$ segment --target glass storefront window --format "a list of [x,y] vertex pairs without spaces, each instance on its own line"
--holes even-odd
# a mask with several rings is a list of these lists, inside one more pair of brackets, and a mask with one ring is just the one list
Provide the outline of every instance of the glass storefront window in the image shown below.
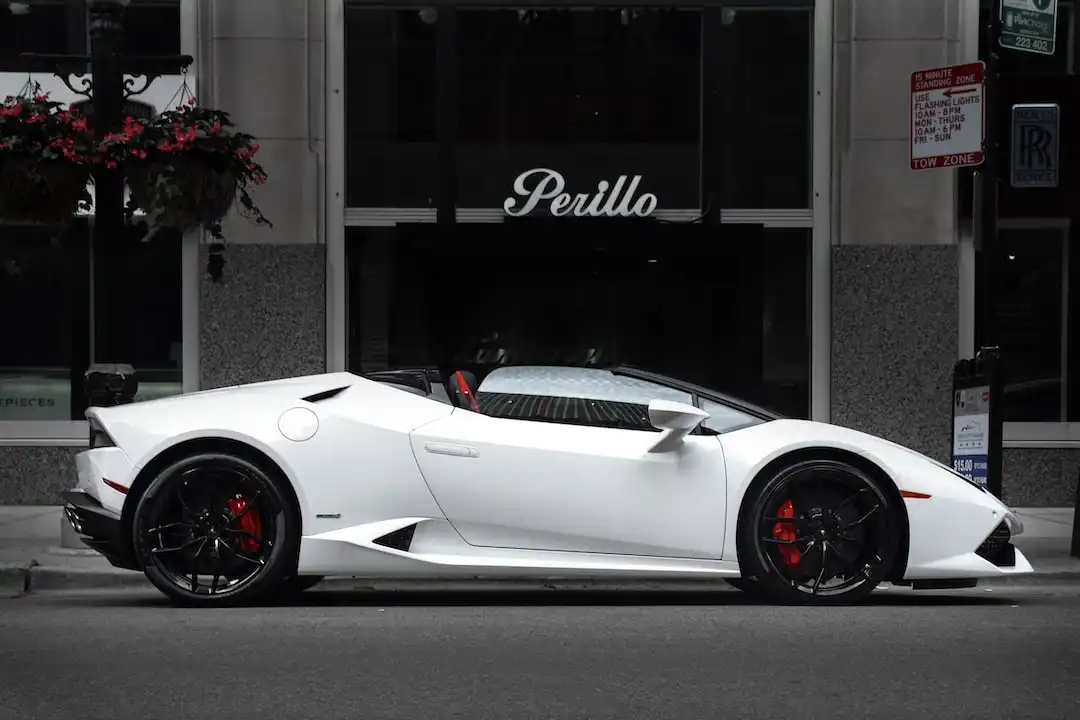
[[810,230],[765,230],[754,227],[645,223],[604,219],[595,221],[534,220],[453,228],[428,225],[349,229],[348,241],[349,289],[349,369],[359,373],[399,367],[436,365],[446,372],[466,368],[481,377],[497,366],[528,364],[599,366],[631,364],[691,381],[800,417],[807,417],[809,389],[808,263]]
[[173,56],[182,53],[181,22],[181,0],[134,0],[125,10],[124,24],[125,28],[125,51],[129,56],[142,57]]
[[0,421],[26,420],[61,421],[72,419],[74,410],[72,401],[73,369],[88,361],[87,337],[81,333],[86,323],[75,316],[80,307],[87,315],[89,283],[86,235],[75,230],[57,234],[38,228],[0,226],[0,339]]
[[25,72],[25,62],[20,55],[25,52],[60,54],[85,52],[87,31],[82,0],[76,6],[69,0],[54,0],[50,2],[27,3],[25,13],[15,12],[8,2],[0,6],[0,72]]
[[[89,52],[89,40],[87,18],[88,5],[86,0],[30,0],[20,5],[16,3],[0,3],[0,72],[25,73],[26,68],[22,53],[65,54],[85,54]],[[125,51],[132,56],[158,56],[179,54],[181,50],[180,0],[135,0],[125,9]]]
[[717,120],[721,134],[721,198],[723,207],[746,209],[808,208],[812,203],[812,104],[813,70],[812,55],[813,15],[810,9],[724,9],[719,34],[720,107]]
[[346,7],[346,94],[346,199],[349,207],[388,207],[435,208],[438,201],[439,161],[436,127],[437,76],[436,51],[437,12],[433,9],[398,10]]
[[[811,205],[812,9],[804,7],[484,7],[383,9],[348,4],[346,8],[346,77],[347,207],[439,209],[440,221],[453,221],[454,209],[502,212],[509,197],[519,210],[538,183],[549,177],[544,199],[528,213],[582,215],[574,200],[608,215],[634,183],[625,214],[637,198],[648,197],[639,215],[657,210],[802,209]],[[566,205],[552,207],[552,199],[564,192]]]
[[1063,339],[1062,333],[1063,248],[1066,238],[1061,228],[1002,228],[999,232],[999,248],[993,259],[993,280],[992,285],[995,331],[995,343],[1001,347],[1006,374],[1003,420],[1009,422],[1059,422],[1063,419],[1061,399],[1062,381],[1061,351]]
[[118,248],[94,250],[91,263],[90,227],[86,218],[78,218],[63,232],[28,226],[0,226],[0,337],[0,421],[81,421],[86,406],[82,376],[92,361],[130,363],[135,367],[140,385],[138,400],[177,394],[182,391],[182,281],[181,238],[177,232],[163,232],[147,243],[138,241],[145,229],[130,228],[131,241]]
[[[1080,293],[1075,291],[1076,278],[1080,277],[1079,228],[1067,219],[1044,221],[1014,218],[1003,222],[1007,225],[999,229],[998,246],[991,257],[994,335],[993,342],[1001,347],[1005,377],[1004,421],[1023,423],[1080,423],[1080,355],[1075,338],[1080,336]],[[975,339],[980,346],[983,342],[981,335]],[[976,276],[981,287],[981,272]]]
[[[595,194],[600,181],[613,186],[620,176],[641,176],[636,196],[653,193],[660,208],[698,208],[700,204],[701,106],[701,12],[693,10],[644,8],[579,8],[462,10],[457,17],[457,205],[464,208],[502,208],[519,174],[540,167],[556,171],[564,180],[563,192]],[[541,178],[528,181],[532,188]]]
[[95,250],[94,265],[96,294],[94,333],[96,362],[130,363],[135,367],[139,384],[138,401],[182,393],[182,235],[176,231],[163,231],[146,243],[137,239],[143,231],[141,227],[131,229],[132,240],[126,245],[112,250]]

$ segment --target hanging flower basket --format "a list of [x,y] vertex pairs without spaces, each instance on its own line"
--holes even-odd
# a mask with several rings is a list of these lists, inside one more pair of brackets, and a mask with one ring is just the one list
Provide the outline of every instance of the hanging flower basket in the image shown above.
[[214,162],[215,158],[192,152],[176,156],[171,163],[142,161],[125,165],[132,206],[145,210],[150,225],[176,229],[186,232],[201,228],[212,229],[232,208],[236,200],[239,181],[235,169]]
[[193,99],[144,123],[128,117],[122,132],[108,136],[99,148],[100,152],[123,163],[131,196],[129,209],[142,209],[151,228],[163,227],[185,231],[202,228],[219,240],[223,240],[220,223],[239,200],[242,213],[257,224],[271,225],[251,199],[248,188],[266,183],[265,171],[252,159],[259,148],[251,136],[235,131],[227,113],[196,106]]
[[87,186],[91,179],[92,145],[86,122],[73,110],[64,109],[63,104],[51,101],[35,87],[30,94],[7,98],[0,108],[0,222],[47,224],[67,224],[82,205],[88,207],[91,199]]

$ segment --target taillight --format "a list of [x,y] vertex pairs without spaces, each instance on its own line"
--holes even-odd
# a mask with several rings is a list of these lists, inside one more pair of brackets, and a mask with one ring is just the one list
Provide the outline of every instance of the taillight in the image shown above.
[[113,489],[122,494],[126,495],[129,491],[128,487],[115,482],[108,479],[103,478],[103,483],[107,486]]

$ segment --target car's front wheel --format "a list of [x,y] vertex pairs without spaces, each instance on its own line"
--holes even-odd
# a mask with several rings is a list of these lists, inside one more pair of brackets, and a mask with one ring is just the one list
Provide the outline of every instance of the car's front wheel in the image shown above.
[[739,521],[739,559],[745,575],[754,577],[762,595],[786,603],[828,605],[851,604],[865,599],[889,573],[898,550],[900,529],[891,495],[879,480],[853,465],[830,459],[813,459],[794,462],[755,483],[748,492]]
[[192,606],[217,606],[249,604],[265,599],[277,590],[295,564],[299,539],[298,526],[285,485],[274,473],[246,459],[228,453],[202,453],[176,461],[156,475],[139,501],[134,516],[134,545],[149,580],[175,603]]

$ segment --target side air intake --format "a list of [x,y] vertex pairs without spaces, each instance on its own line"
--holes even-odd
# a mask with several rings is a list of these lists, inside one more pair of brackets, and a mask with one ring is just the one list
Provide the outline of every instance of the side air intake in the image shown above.
[[1016,567],[1015,546],[1011,543],[1011,534],[1006,523],[1002,521],[975,552],[989,562],[999,567]]
[[349,386],[343,386],[338,388],[320,392],[306,397],[300,398],[304,401],[311,403],[315,403],[333,398],[349,388]]
[[417,525],[413,524],[382,536],[374,540],[374,544],[405,552],[409,551]]

